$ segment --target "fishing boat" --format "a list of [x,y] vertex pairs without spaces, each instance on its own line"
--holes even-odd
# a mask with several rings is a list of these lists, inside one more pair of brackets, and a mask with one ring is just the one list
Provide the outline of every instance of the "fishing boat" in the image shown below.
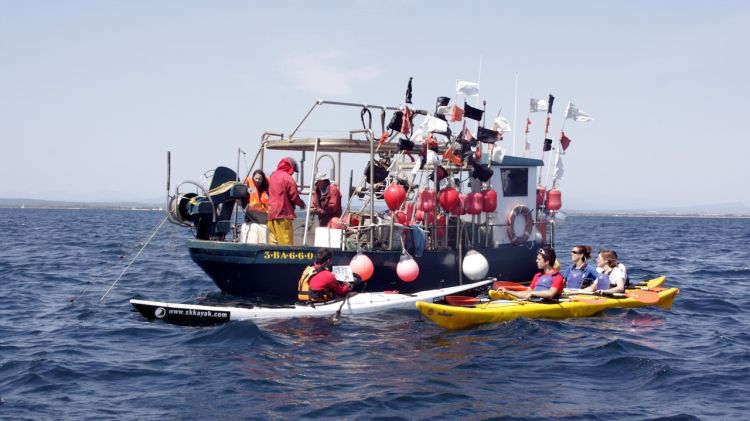
[[159,302],[136,299],[130,299],[131,305],[144,317],[149,320],[161,320],[169,323],[191,325],[211,325],[240,320],[260,320],[305,317],[329,317],[338,314],[345,316],[371,313],[394,309],[413,309],[416,301],[432,300],[441,301],[447,295],[473,290],[489,284],[492,280],[483,281],[441,289],[424,291],[411,294],[399,293],[395,291],[386,292],[362,293],[324,303],[298,303],[280,306],[256,305],[252,304],[224,306]]
[[[459,286],[492,276],[527,282],[535,272],[534,256],[539,246],[554,245],[555,214],[560,208],[560,191],[538,187],[544,160],[506,154],[498,141],[503,131],[484,129],[478,120],[468,122],[476,125],[476,132],[463,128],[456,137],[451,133],[449,121],[436,110],[409,109],[408,105],[389,106],[317,100],[291,133],[266,132],[260,137],[259,148],[247,172],[240,175],[240,168],[217,167],[208,186],[192,181],[181,182],[172,193],[167,182],[168,199],[167,214],[170,222],[191,228],[196,237],[186,243],[192,259],[224,293],[245,297],[296,297],[299,274],[313,261],[317,247],[334,249],[334,265],[347,265],[357,253],[369,257],[375,269],[367,284],[370,291],[396,290],[406,294]],[[317,227],[310,211],[301,213],[295,222],[295,246],[268,244],[268,237],[242,236],[243,207],[247,204],[247,189],[242,180],[256,169],[268,170],[266,154],[270,151],[283,151],[300,161],[296,182],[309,211],[314,187],[313,178],[322,168],[322,160],[328,160],[335,183],[342,184],[341,161],[362,162],[362,174],[348,173],[349,185],[342,199],[343,215],[332,225]],[[335,111],[338,121],[354,120],[341,134],[329,137],[307,137],[298,135],[310,115],[324,108]],[[371,114],[380,113],[380,127],[373,128]],[[440,97],[437,104],[446,107],[446,98]],[[404,274],[405,261],[413,268]]]
[[[421,314],[436,324],[446,329],[453,330],[462,329],[485,324],[509,321],[517,318],[546,319],[559,319],[589,317],[613,308],[634,308],[655,306],[664,309],[671,309],[674,299],[679,292],[679,288],[647,287],[628,289],[622,294],[611,294],[604,296],[579,293],[570,293],[557,300],[535,301],[516,300],[492,290],[488,291],[491,301],[453,305],[442,303],[420,301],[415,304]],[[663,276],[647,285],[660,285],[664,280]]]

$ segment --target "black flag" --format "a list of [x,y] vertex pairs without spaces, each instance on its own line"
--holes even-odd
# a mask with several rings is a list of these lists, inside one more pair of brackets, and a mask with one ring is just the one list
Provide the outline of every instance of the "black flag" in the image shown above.
[[555,97],[551,94],[549,94],[548,101],[548,114],[550,114],[552,113],[552,109]]
[[545,139],[544,141],[543,152],[550,151],[552,148],[552,140],[550,139]]
[[484,111],[480,109],[472,107],[465,102],[464,103],[464,118],[473,119],[473,120],[480,121],[482,118]]
[[412,77],[409,78],[409,79],[405,97],[405,103],[408,104],[412,104]]
[[482,127],[478,127],[477,140],[484,143],[495,143],[499,138],[499,132]]

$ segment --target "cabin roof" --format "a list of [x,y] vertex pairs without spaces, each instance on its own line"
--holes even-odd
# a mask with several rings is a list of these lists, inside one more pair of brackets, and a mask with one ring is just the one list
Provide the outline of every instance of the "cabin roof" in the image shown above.
[[540,159],[536,159],[505,155],[500,163],[493,161],[491,166],[508,167],[527,167],[544,166],[544,162]]

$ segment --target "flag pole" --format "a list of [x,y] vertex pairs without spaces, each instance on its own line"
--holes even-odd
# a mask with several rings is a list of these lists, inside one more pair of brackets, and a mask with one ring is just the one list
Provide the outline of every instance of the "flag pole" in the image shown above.
[[[551,112],[554,100],[554,96],[549,94],[547,106],[548,106],[547,113],[544,135],[544,141],[542,151],[542,161],[544,161],[545,152],[544,147],[548,135],[549,127],[551,116]],[[537,184],[541,184],[542,178],[542,171],[539,172],[538,180]],[[548,168],[548,176],[549,174],[549,166]],[[545,180],[546,182],[546,177]]]
[[517,122],[518,88],[518,74],[516,71],[515,78],[514,101],[514,119],[513,128],[514,128],[513,135],[513,142],[512,155],[516,156],[515,155],[516,138],[517,126]]
[[[558,138],[558,145],[555,158],[555,162],[554,166],[557,168],[558,163],[561,152],[562,147],[561,138]],[[569,108],[572,101],[569,101],[564,111],[563,120],[561,128],[561,134],[563,133],[567,118],[567,111]],[[552,179],[552,188],[555,188],[557,179]],[[548,169],[546,181],[549,181],[550,169],[549,167]]]

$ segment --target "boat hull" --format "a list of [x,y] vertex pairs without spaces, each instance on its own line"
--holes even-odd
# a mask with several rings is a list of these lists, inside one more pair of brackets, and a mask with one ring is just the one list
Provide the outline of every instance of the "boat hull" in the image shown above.
[[679,290],[675,287],[658,291],[659,301],[653,304],[647,304],[631,298],[611,298],[592,303],[562,300],[558,303],[545,303],[499,300],[471,307],[460,307],[417,301],[416,306],[420,313],[441,327],[452,330],[461,329],[489,323],[495,323],[512,320],[520,317],[531,318],[559,319],[585,317],[591,316],[611,308],[633,308],[649,306],[655,306],[665,309],[670,309]]
[[[288,299],[297,295],[297,281],[304,268],[312,263],[317,247],[276,246],[200,240],[190,240],[188,246],[191,258],[215,283],[225,293],[243,297],[278,297]],[[420,273],[416,280],[408,283],[399,280],[396,271],[401,251],[387,251],[365,252],[376,268],[373,276],[367,283],[367,291],[385,291],[394,290],[404,293],[411,293],[460,285],[473,282],[459,275],[459,262],[458,253],[452,250],[438,251],[425,251],[423,255],[414,259],[419,263]],[[534,261],[536,247],[531,242],[529,246],[503,245],[496,248],[476,249],[485,256],[489,264],[488,276],[528,283],[536,269]],[[356,252],[335,250],[333,265],[347,265]]]

